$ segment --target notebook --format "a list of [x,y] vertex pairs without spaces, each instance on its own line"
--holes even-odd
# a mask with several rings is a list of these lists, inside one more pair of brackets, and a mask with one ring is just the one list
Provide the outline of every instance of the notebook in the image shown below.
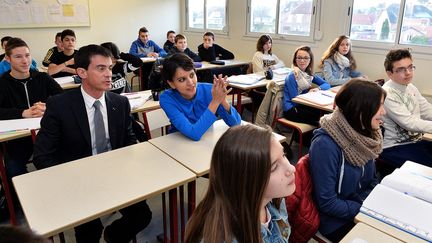
[[333,92],[329,91],[319,91],[315,92],[310,92],[303,94],[297,96],[297,98],[303,99],[310,102],[315,103],[315,104],[324,106],[333,104],[334,103],[335,95],[337,95]]
[[130,105],[132,110],[140,107],[146,102],[153,97],[152,96],[150,89],[145,91],[140,92],[124,93],[120,94],[128,98]]
[[365,214],[424,240],[432,241],[432,205],[431,201],[432,197],[432,181],[426,177],[403,169],[397,169],[391,174],[385,177],[380,184],[375,187],[363,203],[359,211]]
[[252,73],[254,74],[242,75],[234,75],[227,78],[227,81],[230,83],[243,84],[247,85],[251,85],[256,83],[266,78],[262,75],[258,75],[260,74]]

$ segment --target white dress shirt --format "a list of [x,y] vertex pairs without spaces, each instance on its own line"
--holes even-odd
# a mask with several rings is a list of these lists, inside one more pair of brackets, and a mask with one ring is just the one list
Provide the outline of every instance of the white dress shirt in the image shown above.
[[[95,109],[93,105],[94,103],[97,99],[94,98],[85,92],[81,85],[81,93],[82,93],[85,104],[88,119],[90,131],[91,138],[92,152],[93,155],[97,154],[96,147],[95,134],[94,117]],[[101,111],[103,118],[106,137],[107,141],[108,151],[111,150],[110,140],[109,139],[108,120],[107,111],[107,107],[105,99],[105,94],[103,94],[98,100],[100,101],[101,105]]]

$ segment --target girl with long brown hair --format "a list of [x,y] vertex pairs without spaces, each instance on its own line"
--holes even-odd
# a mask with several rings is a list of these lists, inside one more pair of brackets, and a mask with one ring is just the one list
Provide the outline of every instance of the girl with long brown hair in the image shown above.
[[295,169],[289,162],[285,156],[281,145],[272,134],[271,130],[249,125],[231,127],[218,141],[213,151],[209,176],[209,185],[207,193],[194,212],[187,225],[185,243],[206,242],[241,242],[254,243],[287,242],[290,232],[285,203],[283,198],[293,193],[295,189]]
[[345,83],[352,78],[362,78],[367,80],[367,77],[356,71],[357,65],[352,53],[351,42],[348,36],[341,35],[332,42],[332,43],[324,53],[319,66],[322,70],[324,78],[331,86],[341,85]]

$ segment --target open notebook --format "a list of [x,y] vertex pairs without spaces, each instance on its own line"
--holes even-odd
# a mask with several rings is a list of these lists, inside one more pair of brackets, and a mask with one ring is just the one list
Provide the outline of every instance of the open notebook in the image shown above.
[[152,96],[150,89],[145,91],[128,93],[124,93],[120,94],[128,98],[130,105],[132,110],[140,107],[146,102],[153,97]]
[[432,181],[430,178],[402,169],[397,169],[391,174],[385,177],[380,184],[376,186],[363,203],[360,212],[365,214],[425,240],[432,241]]
[[320,105],[324,106],[333,104],[336,94],[333,92],[327,90],[327,91],[320,90],[320,91],[313,92],[309,92],[304,94],[299,95],[296,97],[319,105]]
[[255,84],[261,80],[265,79],[265,77],[256,73],[251,73],[253,74],[241,75],[234,75],[227,78],[227,81],[230,83],[242,84],[249,85]]

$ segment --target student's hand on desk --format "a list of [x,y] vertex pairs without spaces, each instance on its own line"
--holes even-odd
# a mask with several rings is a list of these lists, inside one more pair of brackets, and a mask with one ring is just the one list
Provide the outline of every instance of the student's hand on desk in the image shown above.
[[32,118],[39,117],[43,116],[46,108],[45,103],[41,102],[38,102],[33,105],[33,106],[28,109],[24,110],[22,113],[22,117],[25,118]]
[[149,57],[158,58],[159,56],[159,54],[155,52],[151,52],[150,54],[149,52],[147,56]]

